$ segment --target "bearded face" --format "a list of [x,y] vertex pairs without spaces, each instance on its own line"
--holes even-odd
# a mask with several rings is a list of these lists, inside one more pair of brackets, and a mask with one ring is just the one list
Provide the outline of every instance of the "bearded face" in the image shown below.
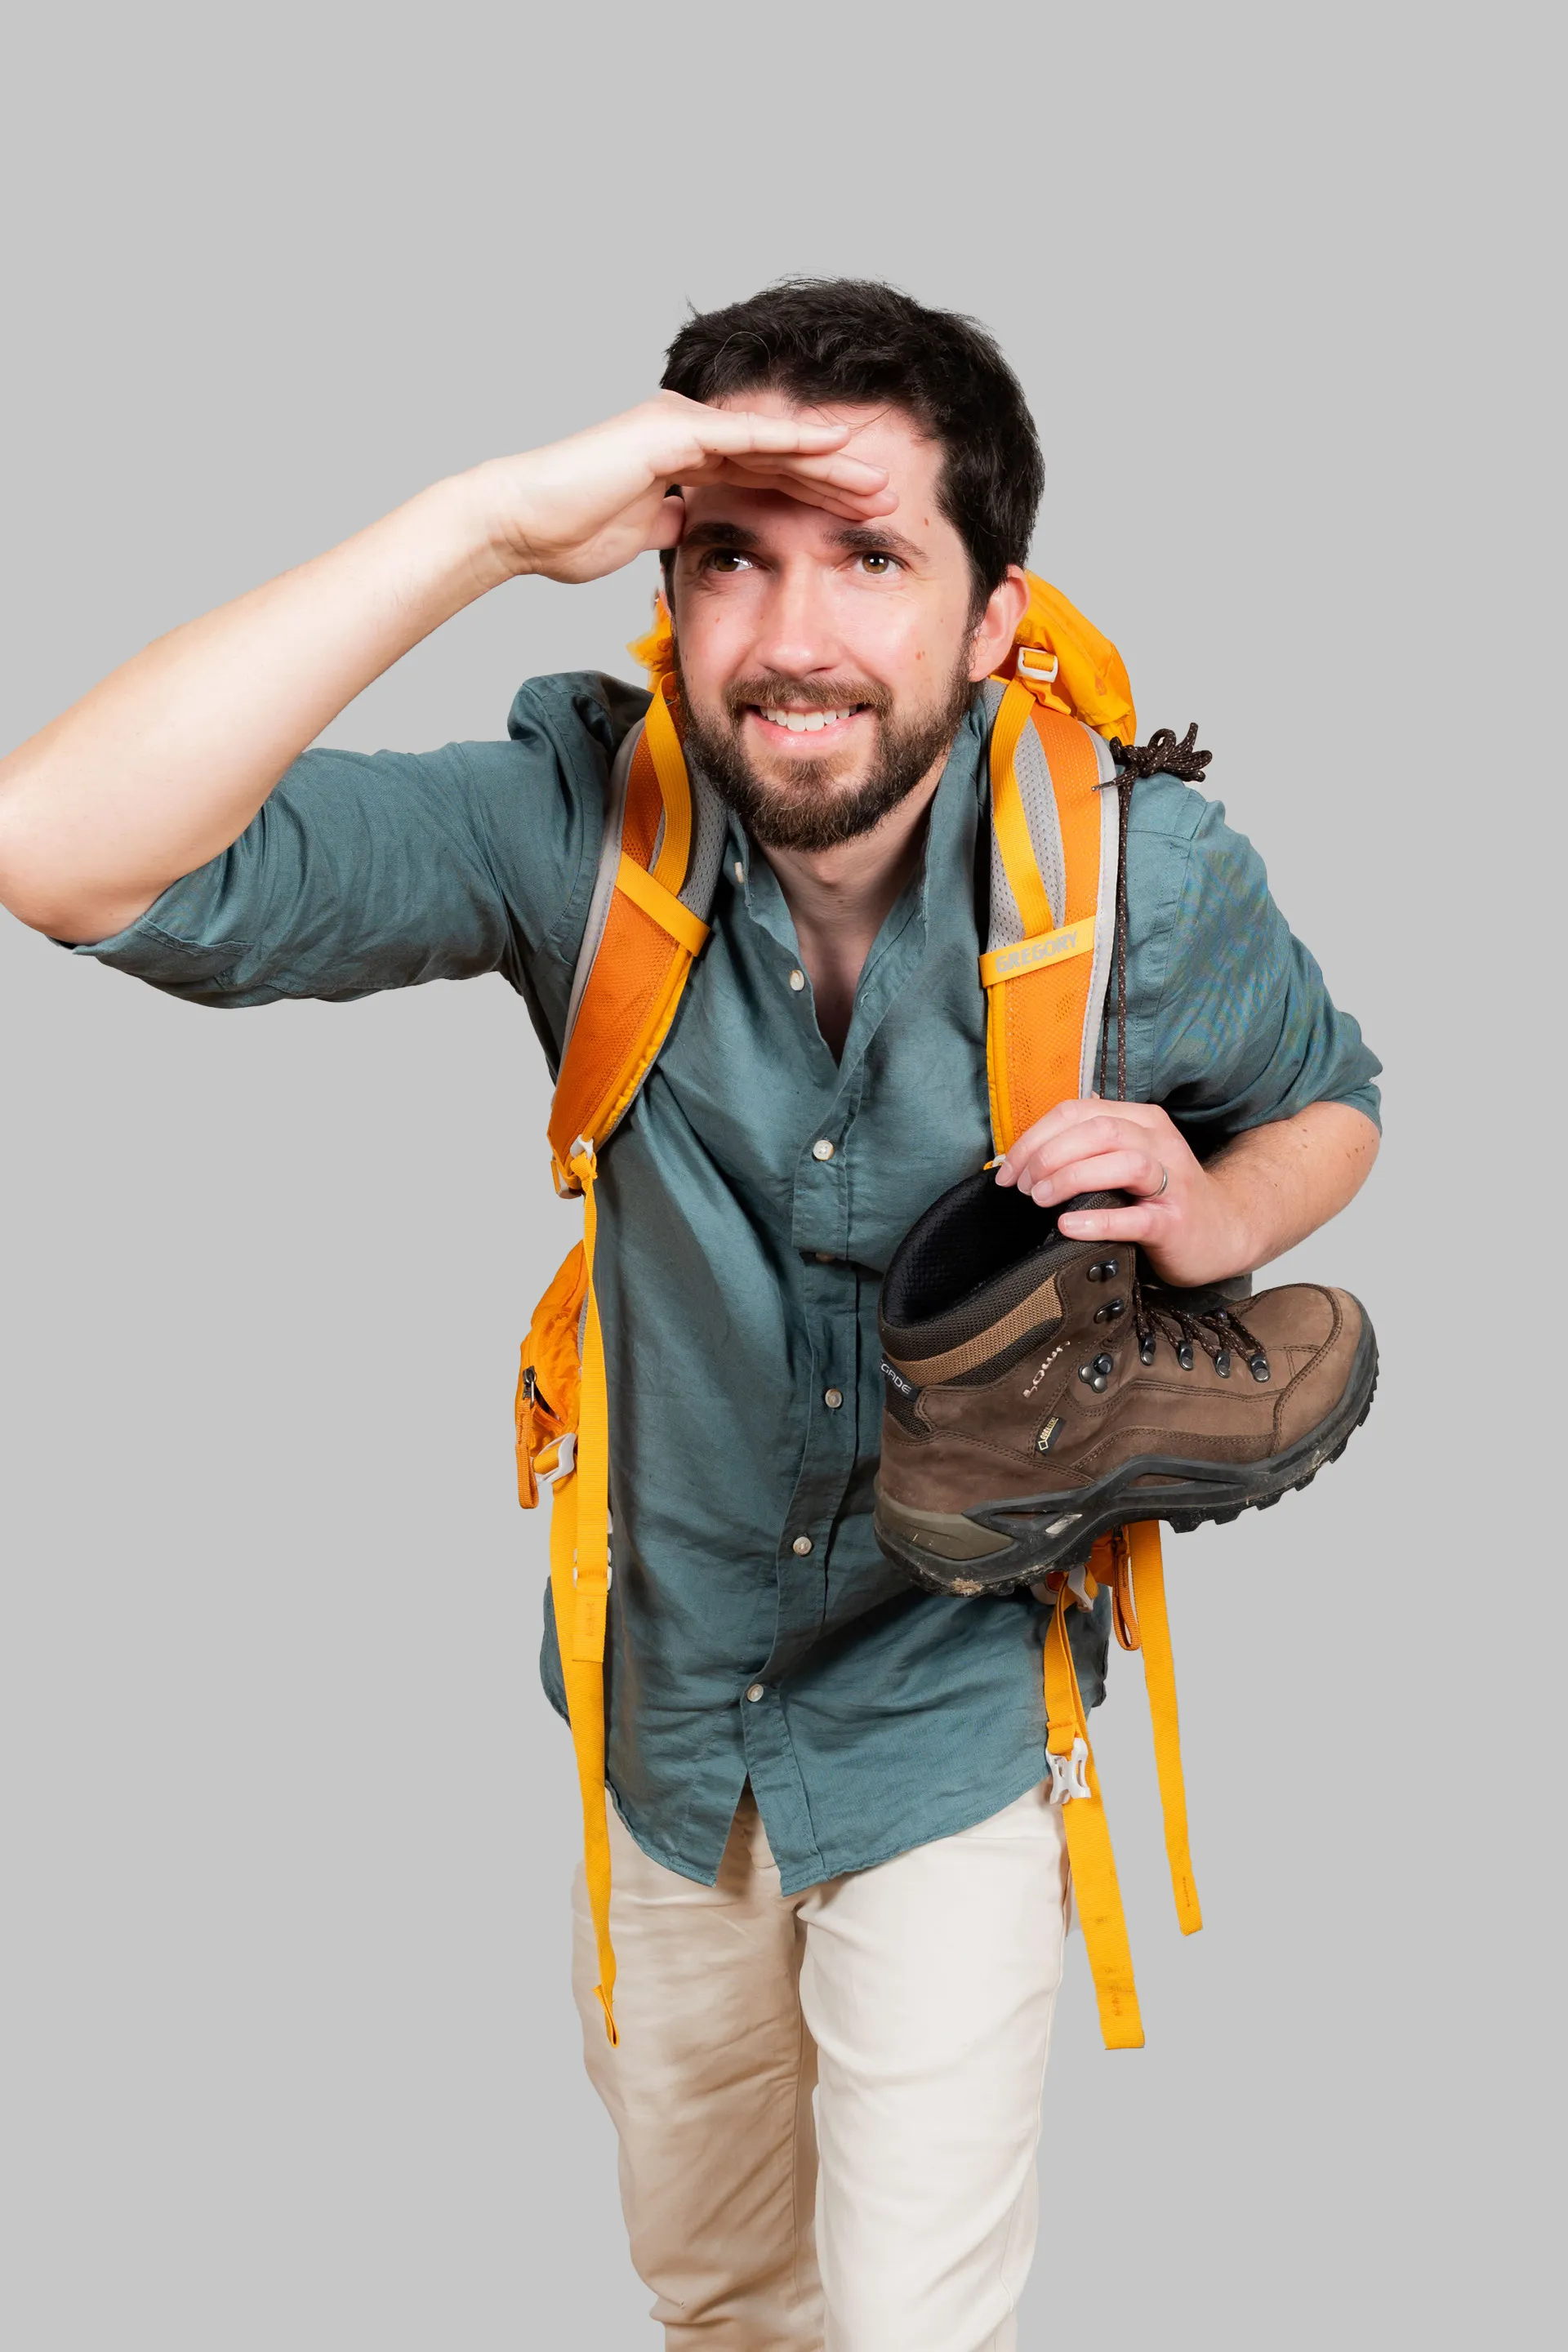
[[949,749],[973,692],[964,655],[925,697],[897,696],[889,686],[860,676],[828,678],[757,673],[727,684],[710,708],[696,702],[679,659],[677,665],[687,751],[761,845],[782,850],[826,850],[871,831],[922,782]]
[[[826,852],[868,835],[938,772],[978,682],[1005,653],[1028,591],[1016,566],[985,597],[958,530],[943,510],[944,452],[909,415],[894,408],[832,410],[831,420],[850,431],[846,454],[884,472],[888,511],[869,519],[801,490],[766,484],[758,471],[697,482],[679,491],[679,537],[662,520],[658,543],[670,550],[668,576],[684,737],[689,753],[765,850]],[[758,413],[795,414],[782,393],[762,390],[746,397]]]

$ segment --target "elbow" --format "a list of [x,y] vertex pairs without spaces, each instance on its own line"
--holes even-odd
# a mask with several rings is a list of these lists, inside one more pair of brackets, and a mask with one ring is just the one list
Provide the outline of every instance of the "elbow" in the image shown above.
[[1329,1137],[1342,1164],[1342,1207],[1355,1196],[1369,1176],[1381,1148],[1381,1134],[1375,1120],[1356,1104],[1339,1102],[1318,1105],[1318,1126],[1329,1129]]
[[0,904],[22,923],[53,940],[72,945],[106,940],[135,920],[157,894],[128,893],[123,887],[117,890],[82,873],[68,845],[46,836],[13,793],[0,791]]
[[0,829],[0,904],[21,923],[56,941],[69,945],[92,943],[108,939],[132,922],[145,908],[125,908],[72,887],[67,878],[35,869],[27,859],[11,857]]

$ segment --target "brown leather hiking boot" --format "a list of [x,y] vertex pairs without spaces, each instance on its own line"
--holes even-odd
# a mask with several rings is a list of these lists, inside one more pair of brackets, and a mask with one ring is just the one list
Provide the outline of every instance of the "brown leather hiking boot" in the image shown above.
[[[875,1528],[884,1552],[924,1586],[952,1593],[1001,1592],[1084,1559],[1096,1535],[1124,1522],[1160,1517],[1180,1530],[1271,1504],[1339,1454],[1370,1408],[1377,1370],[1375,1338],[1364,1311],[1350,1293],[1308,1283],[1278,1288],[1228,1306],[1219,1292],[1173,1291],[1140,1276],[1133,1244],[1078,1242],[1058,1234],[1056,1215],[983,1171],[943,1194],[900,1242],[885,1277],[879,1312],[887,1398]],[[1060,1209],[1118,1204],[1121,1195],[1090,1194]]]

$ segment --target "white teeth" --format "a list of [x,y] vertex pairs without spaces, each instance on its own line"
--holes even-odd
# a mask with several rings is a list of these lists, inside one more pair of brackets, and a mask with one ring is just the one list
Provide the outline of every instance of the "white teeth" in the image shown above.
[[821,710],[799,711],[768,708],[763,714],[769,722],[793,732],[817,731],[847,717],[849,713],[845,710]]

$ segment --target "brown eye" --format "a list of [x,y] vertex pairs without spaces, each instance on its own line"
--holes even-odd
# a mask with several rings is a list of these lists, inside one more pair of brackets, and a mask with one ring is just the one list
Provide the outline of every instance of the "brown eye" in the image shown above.
[[893,567],[893,559],[884,551],[869,551],[861,557],[862,562],[874,576],[886,576]]

